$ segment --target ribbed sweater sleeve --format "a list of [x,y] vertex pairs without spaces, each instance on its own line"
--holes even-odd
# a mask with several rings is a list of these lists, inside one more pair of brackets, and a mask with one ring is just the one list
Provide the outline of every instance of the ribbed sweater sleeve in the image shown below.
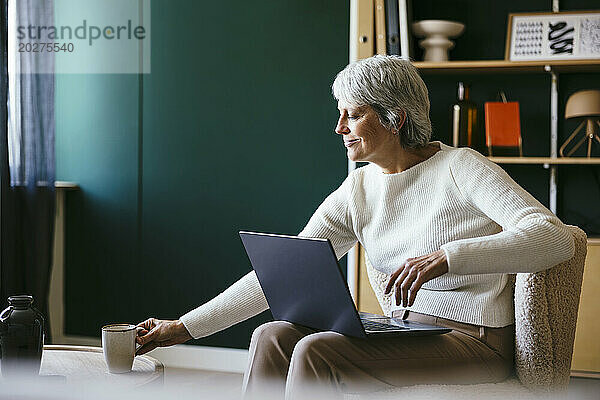
[[351,173],[337,190],[330,194],[317,209],[305,227],[298,236],[329,239],[333,247],[338,260],[345,255],[356,242],[357,238],[352,228],[352,225],[348,211],[349,202],[353,188],[354,177],[354,173]]
[[[268,304],[254,270],[243,277],[213,299],[180,317],[180,319],[192,337],[197,338],[208,336],[252,317],[268,309]],[[338,259],[342,257],[356,242],[356,238],[349,225],[348,211],[348,200],[352,186],[352,178],[348,177],[341,186],[327,197],[315,212],[299,236],[325,238],[331,241]]]
[[451,175],[464,202],[464,206],[470,208],[473,213],[487,216],[503,228],[502,232],[488,236],[468,238],[450,242],[442,246],[447,256],[450,274],[479,274],[536,272],[557,264],[570,258],[574,251],[573,239],[569,231],[559,219],[532,196],[518,185],[499,167],[475,151],[465,149],[457,152],[450,164]]
[[213,299],[180,317],[180,319],[190,334],[195,339],[208,336],[254,316],[268,309],[268,305],[258,280],[254,271],[251,271]]

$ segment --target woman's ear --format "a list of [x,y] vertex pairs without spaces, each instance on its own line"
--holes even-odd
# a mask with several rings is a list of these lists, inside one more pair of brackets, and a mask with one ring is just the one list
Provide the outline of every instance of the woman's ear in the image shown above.
[[403,110],[402,109],[401,116],[401,120],[399,124],[398,131],[400,131],[406,122],[406,119],[407,115],[405,111]]
[[402,128],[406,122],[407,113],[403,110],[401,110],[400,115],[401,113],[401,118],[397,126],[399,127],[393,129],[393,134],[396,136],[398,136]]

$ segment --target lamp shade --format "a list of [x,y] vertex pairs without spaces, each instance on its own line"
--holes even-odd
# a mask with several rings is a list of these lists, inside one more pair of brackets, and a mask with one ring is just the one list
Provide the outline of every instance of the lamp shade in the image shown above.
[[565,118],[583,117],[596,116],[600,116],[600,90],[583,90],[575,93],[570,96],[566,104],[565,111]]

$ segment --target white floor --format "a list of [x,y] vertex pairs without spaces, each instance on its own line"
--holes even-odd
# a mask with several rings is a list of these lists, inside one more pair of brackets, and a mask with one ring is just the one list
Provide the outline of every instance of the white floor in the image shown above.
[[239,398],[241,393],[243,374],[189,369],[173,368],[165,367],[165,373],[164,388],[167,393],[193,393],[195,398],[215,399],[215,391],[219,398],[228,399],[232,399]]
[[[247,362],[247,351],[235,349],[209,348],[211,347],[178,345],[168,348],[158,349],[149,354],[161,360],[165,366],[164,389],[171,399],[178,394],[181,399],[196,398],[219,399],[223,400],[236,399],[240,398],[244,370]],[[567,399],[596,400],[600,399],[600,379],[580,378],[571,378]],[[98,338],[76,338],[70,337],[67,343],[83,345],[100,345]],[[202,369],[192,369],[194,366]]]
[[[185,393],[187,394],[192,393],[201,397],[197,398],[208,398],[235,399],[239,397],[241,391],[243,374],[200,370],[173,368],[166,367],[165,372],[165,377],[164,388],[167,393]],[[599,399],[600,387],[600,379],[572,378],[566,399],[581,400],[595,400]]]
[[243,375],[239,374],[226,372],[206,371],[195,369],[171,368],[167,367],[165,370],[165,388],[170,388],[183,387],[200,391],[204,390],[210,385],[227,388],[227,392],[237,393],[241,393],[242,387],[242,381]]
[[590,400],[598,400],[600,397],[600,379],[582,378],[571,378],[569,386],[569,398],[575,399]]

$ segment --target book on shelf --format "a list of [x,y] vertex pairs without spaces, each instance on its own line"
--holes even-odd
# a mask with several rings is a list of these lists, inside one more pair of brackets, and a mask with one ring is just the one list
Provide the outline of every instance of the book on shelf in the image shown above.
[[372,56],[375,48],[374,27],[374,4],[373,0],[350,0],[350,60],[354,61],[366,58]]
[[405,59],[410,60],[413,55],[412,52],[412,40],[411,29],[410,25],[412,20],[412,0],[398,0],[399,24],[400,55]]
[[398,0],[385,0],[385,15],[387,39],[387,55],[400,55],[399,21]]
[[375,0],[375,24],[376,46],[376,53],[378,54],[385,55],[387,52],[387,46],[386,21],[385,4],[385,0]]
[[412,18],[412,4],[411,0],[374,0],[375,25],[376,43],[376,53],[381,54],[398,55],[410,61],[412,54],[412,37],[410,33],[410,25]]

